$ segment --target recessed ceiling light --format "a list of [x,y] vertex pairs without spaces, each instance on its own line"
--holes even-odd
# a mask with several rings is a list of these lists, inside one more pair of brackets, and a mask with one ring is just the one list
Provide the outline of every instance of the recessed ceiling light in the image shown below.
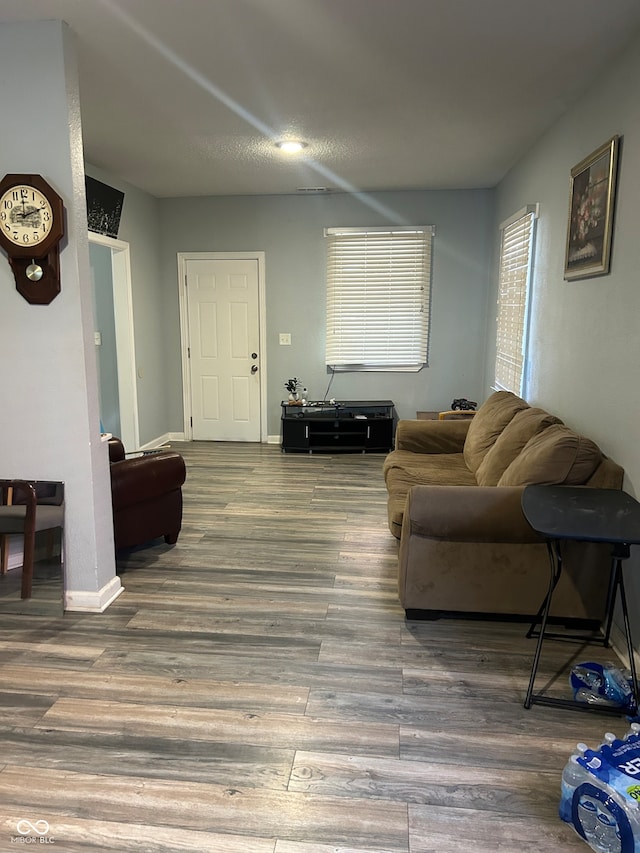
[[306,147],[307,147],[307,143],[297,140],[284,140],[276,143],[276,147],[277,147],[286,153],[297,153]]

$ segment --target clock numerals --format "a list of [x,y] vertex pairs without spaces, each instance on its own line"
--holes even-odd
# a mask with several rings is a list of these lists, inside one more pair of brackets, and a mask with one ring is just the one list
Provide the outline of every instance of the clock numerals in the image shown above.
[[43,194],[27,186],[17,186],[5,193],[0,202],[0,220],[3,224],[11,240],[19,245],[36,247],[45,240],[51,228],[53,217],[51,205]]

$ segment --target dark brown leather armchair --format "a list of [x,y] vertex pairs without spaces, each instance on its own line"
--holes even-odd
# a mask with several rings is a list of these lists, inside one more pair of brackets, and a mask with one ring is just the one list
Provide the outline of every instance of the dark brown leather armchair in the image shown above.
[[111,479],[115,545],[116,551],[143,544],[163,536],[166,543],[173,544],[177,541],[182,521],[182,485],[186,478],[186,468],[182,456],[176,452],[167,450],[148,453],[132,458],[126,458],[124,446],[118,437],[109,440],[109,452]]

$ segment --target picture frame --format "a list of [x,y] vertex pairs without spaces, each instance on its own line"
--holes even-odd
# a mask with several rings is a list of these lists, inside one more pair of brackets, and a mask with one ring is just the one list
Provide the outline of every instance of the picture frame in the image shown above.
[[608,274],[610,269],[613,217],[616,191],[619,144],[619,136],[615,135],[571,169],[567,234],[564,279],[569,280],[582,279]]
[[87,210],[88,230],[111,238],[117,238],[119,229],[124,199],[124,193],[87,175],[85,181]]

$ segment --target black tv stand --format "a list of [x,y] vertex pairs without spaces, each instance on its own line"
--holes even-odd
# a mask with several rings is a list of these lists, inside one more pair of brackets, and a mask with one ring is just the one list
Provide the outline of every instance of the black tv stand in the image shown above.
[[393,449],[396,414],[393,402],[389,400],[379,401],[354,401],[312,402],[305,405],[282,402],[282,442],[281,447],[283,452],[387,452]]

